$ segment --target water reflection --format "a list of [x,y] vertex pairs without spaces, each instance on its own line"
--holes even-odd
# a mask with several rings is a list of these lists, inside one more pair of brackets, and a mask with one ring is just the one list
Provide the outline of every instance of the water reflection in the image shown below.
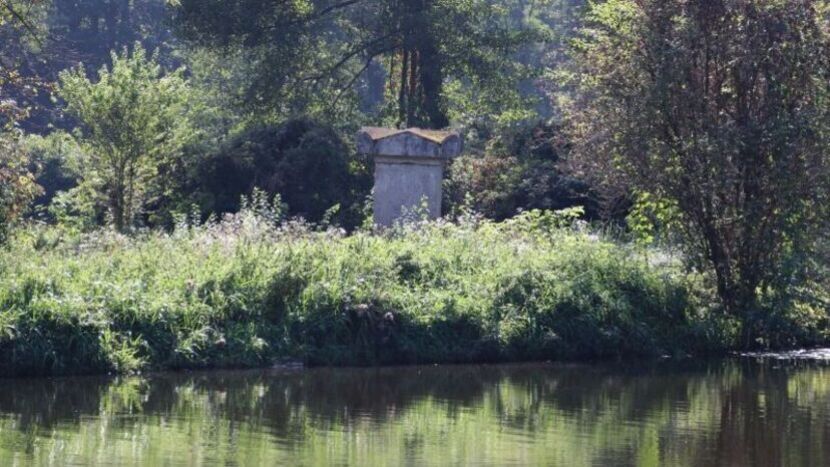
[[355,465],[538,464],[551,465],[762,465],[828,465],[830,446],[830,365],[814,362],[741,359],[697,364],[454,366],[365,369],[319,369],[286,373],[253,371],[170,374],[115,379],[83,378],[0,380],[0,465],[31,464],[191,465],[195,464],[270,465],[281,463],[296,465],[347,464]]

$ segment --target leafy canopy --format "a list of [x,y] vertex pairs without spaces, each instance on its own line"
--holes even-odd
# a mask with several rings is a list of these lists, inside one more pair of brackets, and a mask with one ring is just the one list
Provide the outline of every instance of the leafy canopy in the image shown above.
[[358,87],[369,93],[380,91],[380,100],[385,103],[385,115],[400,125],[441,128],[449,125],[450,107],[447,96],[479,95],[497,96],[486,101],[501,112],[524,103],[518,97],[514,80],[531,74],[513,58],[521,46],[540,37],[531,25],[513,21],[511,14],[521,11],[527,1],[459,0],[268,0],[179,0],[174,3],[175,22],[181,35],[197,45],[242,52],[251,66],[246,95],[249,104],[274,108],[285,114],[303,113],[316,108],[327,114],[342,111],[344,101],[354,104]]
[[189,88],[181,69],[165,74],[154,55],[148,56],[140,44],[136,44],[132,52],[125,49],[120,54],[112,53],[112,68],[102,68],[98,73],[98,82],[91,82],[82,66],[61,74],[58,95],[66,101],[66,110],[83,125],[75,135],[78,142],[84,149],[80,172],[82,184],[94,187],[93,192],[106,195],[104,201],[116,227],[121,231],[135,224],[142,205],[148,202],[153,189],[153,182],[160,169],[179,156],[182,148],[197,135],[189,120]]
[[754,326],[763,315],[760,302],[767,299],[781,302],[803,278],[818,237],[826,231],[830,130],[827,6],[822,0],[612,0],[595,3],[572,51],[573,63],[560,77],[578,91],[569,107],[570,127],[577,141],[575,168],[612,186],[623,184],[633,191],[652,195],[644,198],[669,207],[691,255],[714,270],[718,290],[726,309],[745,318],[747,340],[759,331]]

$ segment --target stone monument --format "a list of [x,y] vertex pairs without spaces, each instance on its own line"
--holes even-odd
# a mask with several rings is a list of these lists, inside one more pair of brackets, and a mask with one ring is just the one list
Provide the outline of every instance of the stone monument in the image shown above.
[[381,227],[389,227],[407,211],[417,209],[425,198],[430,219],[441,217],[442,185],[443,172],[447,161],[461,153],[463,144],[460,135],[455,132],[428,130],[412,128],[402,130],[373,127],[363,127],[357,135],[357,146],[360,153],[373,156],[375,162],[374,183],[374,224]]

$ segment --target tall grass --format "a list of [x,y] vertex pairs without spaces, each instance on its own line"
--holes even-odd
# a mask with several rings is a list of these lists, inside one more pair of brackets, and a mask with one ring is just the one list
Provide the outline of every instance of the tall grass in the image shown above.
[[688,272],[663,253],[625,245],[568,224],[554,213],[528,213],[499,224],[467,216],[457,222],[417,222],[379,234],[362,231],[347,236],[338,230],[317,231],[299,222],[283,222],[250,207],[237,215],[195,227],[182,226],[173,233],[145,232],[129,238],[109,231],[70,235],[51,227],[33,227],[18,233],[6,250],[0,252],[0,374],[46,374],[264,365],[289,358],[312,364],[350,365],[590,358],[699,352],[728,346],[733,328],[708,310],[709,299],[701,276]]

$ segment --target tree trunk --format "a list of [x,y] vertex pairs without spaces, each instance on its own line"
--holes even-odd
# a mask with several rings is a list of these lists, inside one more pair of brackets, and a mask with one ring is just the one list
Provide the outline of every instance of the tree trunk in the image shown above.
[[125,218],[126,214],[125,210],[126,206],[126,165],[123,161],[119,161],[113,164],[113,185],[111,189],[110,202],[110,207],[112,214],[114,227],[119,232],[124,232],[126,227]]
[[446,128],[449,124],[449,120],[442,106],[443,76],[443,65],[437,39],[434,32],[431,28],[430,15],[432,7],[432,0],[411,0],[399,4],[400,27],[402,48],[402,66],[399,86],[399,124],[409,127],[422,127],[434,129]]
[[722,247],[722,241],[720,237],[707,236],[707,243],[710,250],[710,260],[715,272],[717,292],[727,314],[741,320],[742,329],[741,346],[745,349],[750,349],[755,346],[755,342],[759,332],[757,328],[759,321],[758,311],[759,307],[757,292],[760,282],[756,274],[747,271],[745,266],[740,263],[740,258],[737,265],[733,265],[734,258]]
[[408,112],[407,113],[408,102],[406,89],[407,89],[406,83],[408,82],[409,68],[409,51],[405,48],[402,53],[401,69],[398,101],[398,110],[399,114],[398,121],[399,126],[408,126],[409,122],[407,118]]
[[434,36],[429,30],[425,29],[421,36],[419,47],[420,66],[418,70],[421,91],[423,96],[421,101],[426,125],[431,128],[440,129],[449,126],[449,120],[442,107],[443,75],[443,65]]
[[136,172],[135,163],[131,162],[128,169],[127,178],[126,196],[124,214],[125,229],[132,229],[134,220],[135,184]]
[[124,202],[125,202],[123,181],[115,181],[116,185],[113,188],[111,199],[111,210],[113,218],[113,222],[115,229],[119,232],[124,232]]

